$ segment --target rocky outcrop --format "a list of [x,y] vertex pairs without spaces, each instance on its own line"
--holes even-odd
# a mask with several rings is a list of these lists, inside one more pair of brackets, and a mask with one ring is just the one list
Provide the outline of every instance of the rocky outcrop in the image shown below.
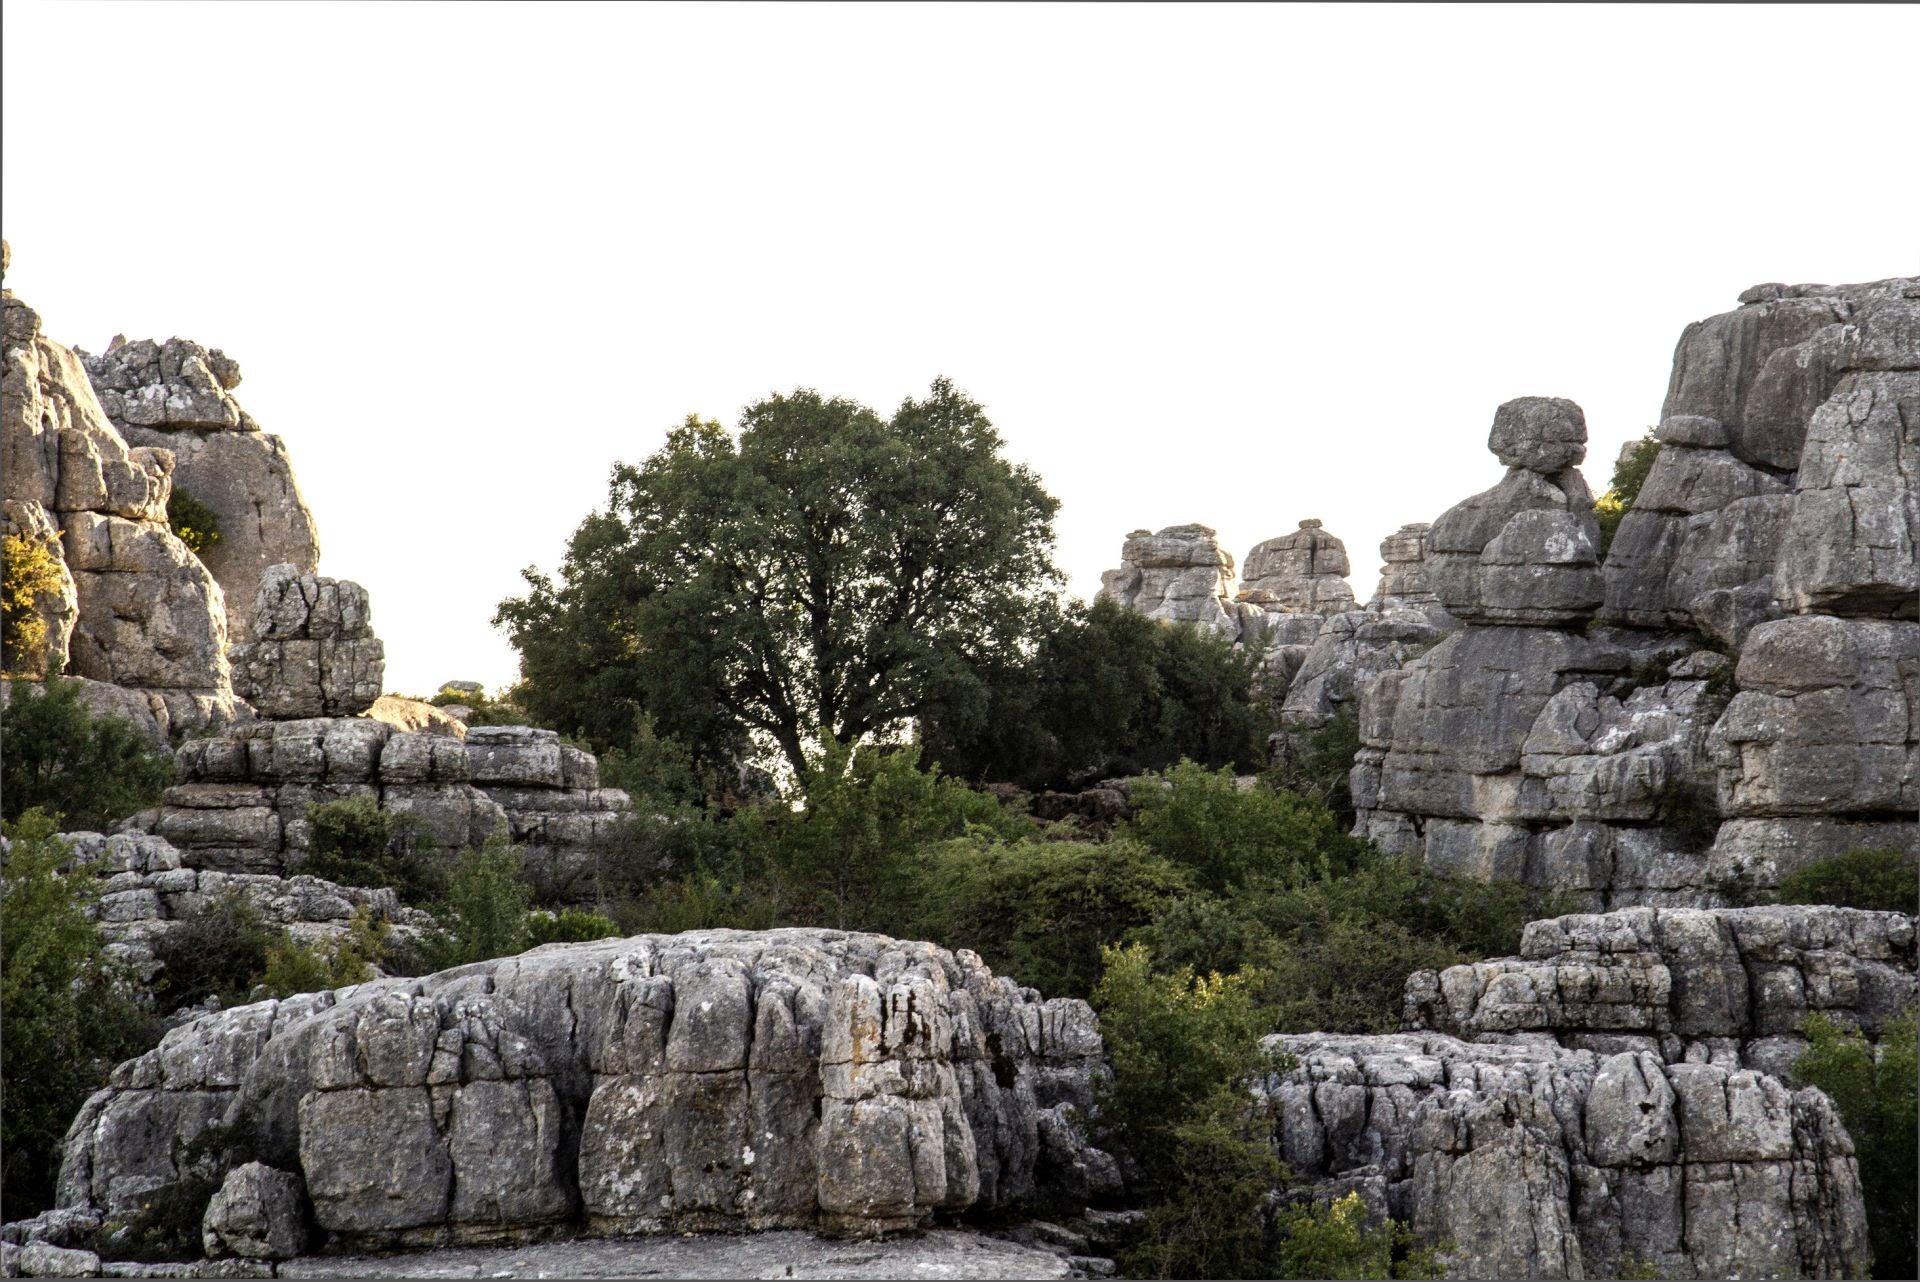
[[1298,1066],[1267,1079],[1262,1093],[1276,1107],[1275,1148],[1295,1175],[1333,1193],[1358,1192],[1376,1214],[1402,1218],[1427,1243],[1447,1243],[1450,1276],[1568,1278],[1615,1276],[1623,1264],[1650,1264],[1669,1277],[1859,1277],[1870,1261],[1858,1168],[1850,1141],[1831,1102],[1816,1089],[1791,1090],[1766,1074],[1705,1063],[1668,1064],[1647,1051],[1602,1054],[1552,1045],[1478,1045],[1431,1033],[1374,1036],[1315,1034],[1269,1037],[1269,1048],[1291,1055]]
[[631,810],[624,791],[599,788],[597,760],[548,731],[519,727],[483,727],[470,730],[465,741],[434,732],[397,732],[384,722],[363,718],[314,718],[255,723],[182,746],[177,758],[180,782],[166,793],[151,829],[180,849],[189,867],[280,875],[297,872],[308,843],[308,807],[355,796],[372,797],[383,809],[412,817],[421,847],[450,854],[499,834],[524,845],[523,868],[541,894],[565,899],[591,894],[613,829]]
[[1080,1141],[1066,1111],[1090,1108],[1103,1047],[1090,1009],[1081,1001],[1049,1000],[994,975],[971,954],[865,934],[710,931],[550,947],[417,980],[394,980],[214,1013],[171,1031],[156,1050],[119,1066],[69,1129],[59,1183],[62,1207],[112,1211],[177,1178],[181,1147],[212,1124],[245,1125],[253,1138],[245,1159],[300,1177],[307,1208],[334,1248],[524,1240],[570,1226],[611,1233],[822,1227],[861,1235],[924,1225],[933,1214],[1055,1198],[1073,1205],[1119,1187],[1113,1159]]
[[1233,601],[1233,557],[1218,546],[1214,530],[1201,524],[1170,526],[1155,533],[1139,529],[1129,534],[1123,546],[1121,568],[1103,573],[1099,596],[1150,618],[1201,625],[1236,638],[1264,616],[1260,608]]
[[277,718],[351,716],[368,710],[380,696],[384,672],[384,647],[372,631],[367,593],[356,583],[302,573],[294,565],[274,565],[261,576],[248,631],[254,639],[231,648],[235,687],[262,716]]
[[1633,626],[1695,628],[1739,647],[1752,627],[1788,612],[1913,619],[1920,610],[1920,570],[1915,570],[1920,508],[1914,480],[1915,408],[1920,395],[1920,279],[1904,278],[1852,286],[1760,286],[1741,295],[1742,308],[1689,326],[1678,347],[1659,436],[1662,447],[1634,508],[1623,518],[1605,569],[1607,619]]
[[229,1172],[203,1213],[203,1247],[208,1257],[234,1256],[265,1260],[284,1260],[300,1256],[307,1242],[303,1191],[299,1177],[252,1161]]
[[234,641],[254,640],[250,612],[265,572],[273,565],[292,564],[300,572],[313,572],[319,563],[317,528],[300,492],[282,439],[264,432],[230,394],[241,381],[239,364],[219,350],[176,337],[163,343],[117,339],[101,356],[79,354],[106,416],[133,445],[164,448],[175,456],[174,484],[216,514],[222,538],[202,554],[207,567],[223,588],[229,607],[229,633]]
[[1444,610],[1429,583],[1425,562],[1432,527],[1430,523],[1406,523],[1381,543],[1380,552],[1383,564],[1375,594],[1367,604],[1367,610],[1381,613],[1399,610],[1410,610],[1433,614]]
[[1575,915],[1528,923],[1517,956],[1413,974],[1406,988],[1406,1026],[1468,1038],[1546,1035],[1563,1045],[1609,1054],[1624,1051],[1650,1054],[1666,1062],[1704,1062],[1756,1069],[1785,1078],[1806,1044],[1799,1026],[1814,1011],[1877,1040],[1884,1023],[1920,1004],[1920,978],[1916,978],[1915,919],[1907,914],[1804,905],[1705,910],[1638,908],[1601,915]]
[[1576,465],[1585,455],[1586,430],[1583,412],[1572,402],[1556,398],[1525,397],[1500,406],[1488,444],[1509,470],[1499,485],[1448,510],[1433,525],[1428,541],[1427,568],[1430,582],[1444,607],[1462,622],[1495,625],[1554,626],[1583,623],[1602,602],[1598,527],[1592,511],[1592,496]]
[[176,465],[169,450],[130,446],[105,415],[74,352],[41,334],[39,315],[9,291],[4,296],[4,377],[0,381],[0,475],[7,527],[41,537],[60,531],[64,588],[50,608],[53,622],[41,668],[61,663],[68,674],[139,692],[160,735],[175,735],[223,725],[247,714],[232,692],[223,593],[205,567],[167,528],[166,511]]
[[90,908],[110,953],[129,966],[143,983],[152,984],[161,966],[156,955],[163,940],[190,915],[229,895],[247,902],[264,921],[285,927],[297,944],[332,944],[348,934],[357,913],[413,933],[432,926],[428,915],[402,905],[393,889],[344,886],[311,876],[229,872],[189,867],[184,853],[163,838],[137,831],[108,835],[80,832],[59,834],[74,850],[75,862],[93,864],[105,877],[98,900]]
[[1340,613],[1327,619],[1301,657],[1280,705],[1280,718],[1289,733],[1315,729],[1342,715],[1357,715],[1357,700],[1360,690],[1434,646],[1448,630],[1426,613],[1415,609],[1369,610]]
[[1352,610],[1356,600],[1346,577],[1352,572],[1343,541],[1324,529],[1320,519],[1301,519],[1297,532],[1260,542],[1247,555],[1237,602],[1255,604],[1270,614],[1333,615]]

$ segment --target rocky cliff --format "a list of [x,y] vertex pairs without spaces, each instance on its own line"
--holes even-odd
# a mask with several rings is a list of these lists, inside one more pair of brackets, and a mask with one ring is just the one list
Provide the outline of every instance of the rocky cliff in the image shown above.
[[1049,1000],[990,973],[972,954],[867,935],[787,929],[760,933],[714,931],[558,946],[437,974],[219,1011],[172,1031],[155,1051],[120,1066],[70,1128],[59,1195],[67,1209],[116,1211],[178,1176],[183,1145],[212,1125],[247,1120],[252,1138],[230,1167],[252,1160],[291,1178],[293,1220],[306,1215],[339,1246],[519,1241],[569,1224],[606,1232],[807,1227],[862,1234],[923,1225],[934,1215],[1040,1199],[1075,1205],[1119,1191],[1115,1162],[1080,1139],[1067,1111],[1090,1108],[1092,1083],[1103,1071],[1101,1038],[1084,1002]]

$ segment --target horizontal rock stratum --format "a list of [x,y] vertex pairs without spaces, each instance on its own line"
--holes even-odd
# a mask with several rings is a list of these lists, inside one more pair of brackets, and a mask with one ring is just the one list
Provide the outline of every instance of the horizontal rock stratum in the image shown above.
[[604,1232],[818,1228],[861,1235],[924,1225],[936,1213],[1048,1200],[1074,1205],[1119,1186],[1116,1162],[1078,1137],[1066,1110],[1089,1109],[1104,1050],[1091,1009],[1080,1000],[1050,999],[991,974],[974,954],[864,934],[792,929],[762,932],[708,931],[552,946],[415,980],[393,980],[213,1013],[172,1031],[156,1050],[121,1065],[78,1115],[67,1137],[59,1190],[61,1206],[116,1211],[179,1176],[178,1155],[206,1127],[244,1122],[251,1139],[231,1157],[299,1175],[315,1221],[339,1247],[515,1241],[571,1225]]

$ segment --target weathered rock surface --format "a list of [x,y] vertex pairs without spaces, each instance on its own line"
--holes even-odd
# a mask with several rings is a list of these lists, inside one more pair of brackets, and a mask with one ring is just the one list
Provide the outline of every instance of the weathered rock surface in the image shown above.
[[231,649],[235,688],[264,716],[278,718],[349,716],[368,710],[380,696],[384,670],[384,647],[372,631],[367,593],[359,584],[303,573],[292,565],[273,565],[260,578],[249,630],[254,639]]
[[1397,671],[1407,661],[1435,645],[1446,632],[1425,612],[1410,609],[1386,611],[1351,611],[1329,617],[1303,655],[1286,689],[1281,708],[1281,722],[1290,732],[1317,728],[1342,715],[1353,711],[1359,690],[1387,672]]
[[523,868],[543,894],[574,898],[592,893],[612,831],[631,811],[626,793],[600,787],[594,756],[561,743],[554,732],[523,727],[479,727],[462,740],[428,731],[402,732],[371,718],[312,718],[251,724],[184,745],[176,758],[180,782],[166,793],[152,830],[179,847],[189,867],[280,875],[297,871],[308,842],[308,806],[355,796],[372,796],[386,810],[409,815],[420,825],[416,837],[424,849],[448,852],[479,845],[496,832],[525,845]]
[[1294,533],[1270,539],[1255,546],[1247,555],[1237,601],[1257,605],[1271,614],[1335,615],[1355,609],[1355,596],[1346,578],[1352,571],[1343,541],[1324,529],[1320,519],[1303,519]]
[[1139,529],[1129,534],[1123,546],[1121,568],[1103,573],[1100,596],[1153,619],[1198,624],[1238,638],[1250,624],[1259,622],[1264,612],[1258,608],[1233,601],[1233,557],[1218,546],[1214,530],[1201,524],[1171,526],[1154,533]]
[[824,1227],[860,1234],[923,1225],[933,1213],[1117,1191],[1114,1161],[1077,1138],[1064,1110],[1088,1108],[1103,1049],[1091,1010],[1081,1001],[1049,1000],[994,975],[971,954],[865,934],[710,931],[549,947],[416,980],[395,980],[218,1012],[173,1030],[153,1052],[119,1066],[69,1129],[60,1181],[61,1206],[112,1210],[175,1178],[179,1148],[212,1123],[248,1121],[255,1136],[250,1158],[301,1176],[314,1220],[337,1247],[513,1241],[572,1225],[617,1232]]
[[279,1277],[430,1278],[625,1278],[648,1277],[695,1279],[1062,1279],[1076,1276],[1069,1263],[1053,1253],[960,1230],[935,1229],[918,1236],[857,1243],[838,1242],[791,1230],[748,1235],[696,1234],[681,1237],[607,1240],[585,1239],[508,1248],[455,1248],[393,1256],[312,1256],[280,1266]]
[[[1428,536],[1426,565],[1430,584],[1445,608],[1464,623],[1554,626],[1583,622],[1601,604],[1603,593],[1598,557],[1599,529],[1592,512],[1592,496],[1574,462],[1584,457],[1586,430],[1580,407],[1562,399],[1529,397],[1505,403],[1498,411],[1489,444],[1504,461],[1515,460],[1498,486],[1453,507],[1435,521]],[[1562,459],[1573,460],[1544,471],[1544,465]]]
[[1403,525],[1380,544],[1380,553],[1383,563],[1374,595],[1366,608],[1377,613],[1404,609],[1437,614],[1444,610],[1430,585],[1425,564],[1428,544],[1432,528],[1430,523],[1421,522]]
[[1666,1064],[1649,1052],[1598,1053],[1544,1044],[1488,1045],[1417,1033],[1379,1036],[1274,1036],[1267,1044],[1297,1058],[1298,1068],[1267,1080],[1263,1093],[1277,1105],[1276,1150],[1297,1176],[1361,1194],[1375,1212],[1403,1218],[1426,1243],[1450,1243],[1450,1276],[1552,1278],[1606,1277],[1630,1260],[1649,1261],[1668,1277],[1857,1277],[1870,1259],[1857,1163],[1837,1111],[1819,1090],[1791,1091],[1766,1074],[1703,1063]]
[[208,1257],[235,1256],[266,1260],[285,1260],[299,1256],[307,1244],[304,1197],[299,1177],[252,1161],[229,1172],[203,1214],[203,1247]]
[[1528,923],[1517,956],[1413,974],[1406,987],[1406,1025],[1467,1038],[1545,1033],[1567,1046],[1609,1053],[1626,1050],[1649,1053],[1667,1062],[1696,1061],[1757,1069],[1784,1077],[1806,1044],[1797,1031],[1809,1012],[1820,1012],[1877,1040],[1884,1023],[1920,1003],[1912,915],[1801,905],[1706,910],[1637,908],[1600,915],[1575,915]]
[[263,574],[271,566],[288,562],[304,573],[318,566],[319,546],[316,526],[299,489],[282,439],[263,432],[230,393],[240,382],[239,364],[221,352],[178,337],[161,342],[116,340],[101,356],[80,355],[106,416],[133,445],[165,448],[174,455],[174,484],[213,511],[220,521],[222,539],[204,552],[204,561],[225,592],[230,611],[228,631],[235,642],[253,639],[250,611]]
[[41,334],[39,315],[7,291],[4,297],[4,375],[0,379],[0,493],[9,527],[42,535],[58,529],[71,590],[52,606],[54,636],[41,666],[59,659],[69,674],[150,693],[165,707],[165,732],[181,733],[229,723],[246,712],[234,699],[226,655],[225,603],[219,586],[198,559],[167,529],[165,511],[176,461],[168,450],[131,447],[105,416],[75,353]]

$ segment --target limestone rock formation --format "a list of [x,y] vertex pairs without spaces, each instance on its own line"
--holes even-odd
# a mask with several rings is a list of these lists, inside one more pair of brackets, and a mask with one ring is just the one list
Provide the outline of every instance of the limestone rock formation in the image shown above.
[[1356,599],[1346,577],[1352,572],[1343,541],[1325,530],[1320,519],[1302,519],[1296,532],[1261,542],[1248,553],[1243,573],[1244,583],[1235,600],[1260,606],[1270,614],[1333,615],[1352,610]]
[[1219,631],[1236,639],[1263,615],[1260,609],[1233,601],[1233,557],[1218,546],[1214,529],[1199,524],[1171,526],[1154,533],[1143,529],[1130,532],[1123,546],[1121,568],[1103,573],[1099,596],[1154,619],[1192,623]]
[[359,584],[303,573],[293,565],[274,565],[261,576],[248,631],[256,639],[234,646],[230,652],[236,688],[262,716],[277,718],[349,716],[368,710],[380,696],[384,670],[384,647],[372,631],[367,593]]
[[72,847],[77,861],[95,864],[106,876],[99,899],[88,910],[98,921],[109,952],[150,985],[158,973],[157,946],[187,916],[228,895],[246,901],[264,921],[285,927],[295,942],[312,945],[336,941],[347,934],[357,911],[398,927],[403,933],[425,930],[433,924],[425,913],[401,905],[393,889],[344,886],[307,875],[284,877],[268,873],[228,872],[189,866],[189,856],[164,838],[136,831],[111,835],[83,832],[59,834]]
[[278,875],[296,872],[308,841],[308,806],[356,796],[373,796],[384,809],[414,818],[422,847],[449,853],[481,844],[496,832],[526,845],[523,867],[542,893],[566,897],[591,895],[600,852],[631,807],[625,792],[598,787],[598,765],[592,755],[561,743],[553,732],[522,727],[482,727],[470,731],[466,741],[430,732],[398,732],[383,722],[365,718],[314,718],[275,722],[260,721],[182,746],[177,758],[179,783],[166,793],[152,829],[179,848],[190,867]]
[[1800,905],[1708,910],[1637,908],[1600,915],[1574,915],[1528,923],[1517,956],[1413,974],[1406,985],[1406,1026],[1476,1039],[1545,1034],[1566,1046],[1604,1053],[1644,1052],[1666,1062],[1695,1061],[1755,1069],[1785,1078],[1806,1044],[1797,1029],[1809,1013],[1817,1011],[1876,1040],[1885,1022],[1920,1003],[1920,977],[1916,976],[1915,919],[1907,914]]
[[171,1031],[156,1050],[121,1065],[81,1111],[67,1137],[58,1195],[62,1207],[113,1212],[177,1177],[180,1148],[210,1125],[248,1120],[255,1138],[251,1159],[300,1177],[315,1222],[336,1248],[512,1241],[571,1225],[620,1232],[826,1227],[861,1235],[922,1225],[936,1212],[1118,1191],[1114,1161],[1080,1140],[1065,1111],[1090,1108],[1103,1048],[1091,1011],[1082,1001],[1049,1000],[990,973],[973,954],[873,936],[810,929],[762,932],[710,931],[559,946],[412,980],[393,980],[213,1013]]
[[1377,612],[1411,610],[1431,613],[1444,610],[1430,585],[1425,563],[1432,525],[1424,522],[1404,524],[1380,544],[1380,553],[1383,564],[1374,596],[1367,604],[1367,609]]
[[239,364],[222,352],[178,337],[165,342],[116,340],[103,355],[80,355],[106,416],[133,445],[165,448],[175,456],[174,484],[213,511],[220,520],[221,540],[203,552],[205,563],[225,592],[230,611],[229,631],[234,641],[252,640],[250,609],[267,568],[286,562],[307,573],[318,568],[319,546],[316,526],[299,489],[282,439],[264,432],[230,394],[240,381]]
[[203,1218],[203,1247],[208,1257],[235,1256],[266,1260],[284,1260],[300,1256],[307,1242],[302,1184],[296,1175],[251,1162],[231,1170],[207,1206]]
[[234,697],[227,658],[225,604],[220,587],[196,557],[168,529],[165,515],[176,462],[169,450],[130,446],[104,414],[75,353],[41,334],[40,318],[8,290],[4,297],[4,375],[0,379],[0,493],[9,529],[43,536],[58,529],[70,591],[51,607],[50,647],[41,665],[62,661],[71,675],[145,693],[151,722],[163,736],[223,725],[247,714]]
[[1466,623],[1552,626],[1583,622],[1602,601],[1598,551],[1600,540],[1590,492],[1576,465],[1585,455],[1586,426],[1580,407],[1564,399],[1525,397],[1500,406],[1488,444],[1509,468],[1499,485],[1454,507],[1435,521],[1428,537],[1427,569],[1434,591],[1448,611]]
[[1607,1277],[1628,1261],[1651,1262],[1664,1277],[1858,1277],[1870,1258],[1858,1168],[1850,1141],[1831,1102],[1817,1089],[1790,1090],[1768,1075],[1704,1063],[1667,1064],[1646,1051],[1604,1054],[1541,1044],[1475,1045],[1435,1033],[1370,1036],[1315,1034],[1270,1037],[1267,1044],[1294,1057],[1298,1067],[1267,1080],[1263,1092],[1277,1106],[1276,1149],[1295,1175],[1337,1192],[1358,1191],[1375,1213],[1405,1219],[1423,1241],[1450,1243],[1450,1276],[1560,1278]]

